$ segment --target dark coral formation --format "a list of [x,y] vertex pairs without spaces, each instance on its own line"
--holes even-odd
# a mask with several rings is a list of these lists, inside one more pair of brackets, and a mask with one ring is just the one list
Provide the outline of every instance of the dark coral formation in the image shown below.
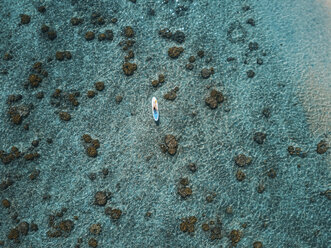
[[172,47],[168,49],[168,53],[169,57],[175,59],[179,57],[184,50],[184,48],[182,47]]
[[88,134],[84,134],[82,137],[82,138],[85,143],[85,147],[86,153],[89,157],[93,157],[94,158],[98,155],[98,151],[96,150],[100,147],[100,143],[98,139],[92,139],[92,137]]
[[31,74],[29,77],[29,81],[31,86],[34,87],[38,87],[41,82],[42,82],[42,77],[41,79],[38,75],[34,74]]
[[59,114],[60,119],[64,121],[69,121],[71,119],[71,115],[68,113],[64,111],[61,111]]
[[218,104],[222,103],[224,101],[224,97],[222,93],[221,92],[214,89],[210,92],[210,96],[205,99],[205,103],[212,109],[213,109],[217,108]]
[[244,180],[246,176],[244,172],[241,170],[237,170],[236,175],[237,180],[239,181],[243,181]]
[[70,60],[72,59],[72,55],[70,51],[57,51],[55,55],[56,59],[56,60],[61,61],[63,61],[65,59]]
[[100,82],[96,82],[95,85],[96,90],[101,91],[103,90],[105,86],[104,87],[104,82],[98,81]]
[[27,118],[33,108],[33,105],[29,105],[21,104],[23,105],[18,105],[9,107],[8,112],[8,116],[9,114],[12,123],[17,125],[21,124],[24,118]]
[[232,230],[229,235],[229,237],[233,245],[237,244],[241,239],[242,233],[241,231],[237,230]]
[[85,39],[88,41],[90,41],[94,39],[95,37],[95,33],[91,31],[89,31],[85,33]]
[[94,197],[94,204],[100,206],[102,206],[106,205],[107,201],[110,199],[111,195],[111,193],[109,192],[103,191],[100,191],[96,192],[96,193]]
[[31,17],[29,15],[25,14],[21,14],[20,16],[21,20],[21,24],[25,25],[30,23]]
[[252,162],[252,158],[247,156],[243,154],[240,154],[234,158],[236,165],[240,166],[241,167],[245,167],[243,166],[248,165]]
[[318,154],[322,154],[326,153],[329,147],[329,146],[325,140],[320,141],[317,145],[317,149],[316,150]]
[[246,73],[248,78],[253,78],[255,76],[255,72],[252,70],[248,70]]
[[89,157],[96,157],[98,153],[96,148],[93,146],[89,146],[88,148],[87,146],[86,152]]
[[203,79],[207,79],[208,78],[213,74],[214,74],[214,70],[212,66],[210,69],[206,68],[203,68],[201,71],[201,75]]
[[152,86],[156,87],[160,85],[165,82],[165,78],[164,74],[159,74],[158,79],[159,80],[153,80],[152,82]]
[[188,178],[181,178],[179,184],[178,189],[177,191],[180,196],[184,199],[185,199],[189,196],[192,195],[192,190],[189,186],[188,188],[189,181]]
[[133,63],[127,62],[123,64],[122,68],[125,75],[130,76],[134,74],[134,73],[137,69],[137,65]]
[[165,136],[164,140],[165,144],[165,148],[167,152],[171,155],[175,155],[177,151],[178,145],[178,143],[174,135],[169,134]]
[[129,38],[133,38],[134,36],[134,31],[132,27],[130,26],[126,26],[124,29],[123,33],[125,37]]
[[184,218],[182,219],[182,223],[180,225],[180,230],[183,232],[193,233],[195,230],[195,223],[197,222],[197,218],[194,216],[189,216],[191,217]]
[[171,90],[164,95],[164,99],[172,101],[176,99],[177,95],[178,90],[179,92],[179,87],[175,87],[175,88]]
[[97,235],[101,233],[102,228],[100,223],[95,223],[97,224],[92,224],[89,229],[90,231],[90,233]]

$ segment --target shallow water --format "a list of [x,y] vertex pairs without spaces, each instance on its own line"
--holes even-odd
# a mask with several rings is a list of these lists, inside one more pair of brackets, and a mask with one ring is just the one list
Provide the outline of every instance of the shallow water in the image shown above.
[[[0,137],[1,163],[0,247],[125,247],[255,247],[317,247],[330,247],[330,164],[330,145],[331,119],[331,44],[331,4],[328,0],[276,1],[265,0],[217,1],[210,0],[128,1],[6,1],[0,3],[0,47],[1,55],[0,66],[1,116]],[[130,49],[135,57],[127,59],[137,67],[132,76],[125,75],[122,68]],[[154,95],[158,100],[161,121],[154,123],[150,101]],[[174,46],[184,48],[178,58],[171,58],[167,51]],[[167,27],[177,38],[163,38],[158,32]],[[113,39],[98,40],[98,35],[112,29]],[[134,37],[127,37],[122,33],[126,26],[132,26]],[[249,161],[243,166],[235,159],[243,153]],[[154,87],[152,82],[164,74],[165,80]],[[88,41],[85,37],[88,31],[95,32],[95,38]],[[83,18],[78,25],[71,25],[72,17]],[[190,56],[195,56],[192,70],[187,69]],[[96,90],[95,82],[104,82],[104,90]],[[215,97],[208,98],[213,90],[218,90],[218,105]],[[127,40],[135,40],[134,44],[124,51]],[[88,91],[95,91],[95,97],[88,98]],[[49,26],[49,30],[43,33],[42,24]],[[100,224],[97,229],[89,230],[92,224]],[[89,134],[94,141],[89,143],[87,138]],[[254,77],[247,77],[251,69]],[[212,109],[205,102],[217,107]],[[183,32],[186,40],[180,39]],[[205,56],[198,56],[202,50]]]

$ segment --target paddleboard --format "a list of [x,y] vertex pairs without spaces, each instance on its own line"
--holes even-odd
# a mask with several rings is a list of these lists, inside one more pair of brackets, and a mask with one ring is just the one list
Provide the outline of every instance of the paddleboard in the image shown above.
[[154,96],[152,99],[152,109],[153,117],[154,121],[158,121],[159,117],[158,104],[157,100]]

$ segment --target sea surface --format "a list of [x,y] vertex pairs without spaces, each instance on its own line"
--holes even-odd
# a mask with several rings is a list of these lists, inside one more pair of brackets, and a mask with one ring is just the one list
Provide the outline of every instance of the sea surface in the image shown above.
[[[192,248],[262,247],[281,248],[327,248],[331,247],[331,106],[331,0],[82,0],[0,0],[0,247],[37,247]],[[160,119],[155,123],[152,113],[152,97],[157,97]]]

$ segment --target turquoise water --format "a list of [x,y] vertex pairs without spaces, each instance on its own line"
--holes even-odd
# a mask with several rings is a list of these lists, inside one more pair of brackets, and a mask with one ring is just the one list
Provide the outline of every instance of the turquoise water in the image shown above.
[[[330,150],[322,149],[330,144],[331,115],[330,36],[331,13],[327,1],[208,0],[130,1],[7,1],[0,2],[0,49],[1,53],[0,68],[1,116],[0,137],[1,163],[0,247],[114,247],[255,247],[330,247]],[[130,49],[135,54],[126,60],[137,66],[132,75],[126,75],[122,68]],[[153,96],[157,97],[160,116],[158,124],[153,121],[151,101]],[[168,53],[171,47],[182,47],[184,51],[176,58],[171,58]],[[167,28],[173,33],[172,38],[163,37],[158,32]],[[164,77],[155,88],[152,84],[162,73]],[[85,36],[90,30],[96,37],[88,41]],[[124,32],[126,26],[132,26],[135,35],[129,38],[131,29]],[[73,17],[82,18],[76,26],[71,23]],[[43,23],[50,28],[45,32],[41,30]],[[95,97],[88,97],[88,91],[94,91]],[[104,40],[99,40],[99,34],[105,34]]]

